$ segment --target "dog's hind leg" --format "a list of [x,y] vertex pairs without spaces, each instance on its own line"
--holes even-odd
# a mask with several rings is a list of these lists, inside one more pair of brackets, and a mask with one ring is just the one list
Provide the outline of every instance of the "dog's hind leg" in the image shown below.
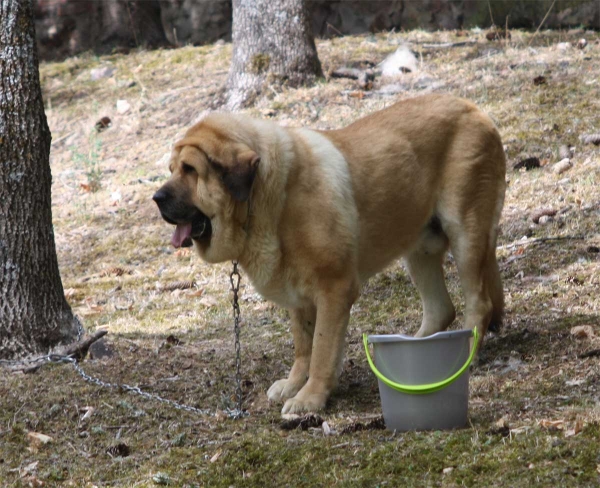
[[471,329],[477,327],[479,335],[479,348],[494,314],[494,302],[491,297],[501,296],[502,291],[498,273],[490,277],[492,257],[495,263],[495,252],[488,232],[482,232],[481,228],[486,226],[482,215],[477,216],[477,211],[473,209],[462,221],[450,223],[445,229],[450,239],[450,245],[456,264],[465,299],[465,327]]
[[455,317],[455,309],[448,293],[444,278],[443,263],[448,246],[448,239],[442,231],[438,221],[435,217],[424,232],[418,245],[409,255],[405,256],[405,261],[412,279],[419,292],[422,301],[423,309],[422,325],[415,336],[424,337],[445,330],[453,321]]

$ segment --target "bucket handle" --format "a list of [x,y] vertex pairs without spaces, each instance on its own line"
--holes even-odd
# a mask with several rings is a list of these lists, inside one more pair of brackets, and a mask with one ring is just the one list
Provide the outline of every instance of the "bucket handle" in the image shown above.
[[473,344],[468,358],[464,365],[455,373],[447,379],[436,383],[421,385],[404,385],[396,383],[385,377],[376,367],[371,357],[369,352],[367,335],[363,333],[363,341],[368,362],[372,370],[379,380],[380,380],[389,387],[397,391],[408,394],[424,394],[436,392],[448,386],[458,379],[467,369],[473,360],[477,349],[478,337],[477,328],[473,328]]

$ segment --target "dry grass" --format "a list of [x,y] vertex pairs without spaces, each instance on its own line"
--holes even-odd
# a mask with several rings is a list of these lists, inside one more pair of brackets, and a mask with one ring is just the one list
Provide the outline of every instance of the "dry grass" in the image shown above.
[[[515,32],[510,42],[488,43],[481,32],[466,33],[476,44],[448,49],[426,48],[423,44],[465,40],[452,33],[413,33],[341,38],[317,43],[324,71],[366,60],[378,63],[402,41],[410,41],[420,54],[421,72],[403,77],[404,92],[391,96],[359,92],[352,80],[332,79],[302,90],[275,89],[248,113],[289,124],[333,129],[400,99],[436,89],[467,97],[480,105],[498,123],[511,164],[526,156],[538,156],[545,165],[529,172],[510,172],[499,254],[506,289],[507,313],[503,330],[488,339],[471,383],[470,428],[461,431],[394,435],[380,430],[339,434],[344,425],[380,412],[376,380],[368,370],[360,344],[360,333],[416,332],[420,318],[419,298],[399,263],[369,282],[353,311],[341,384],[325,417],[335,434],[325,438],[321,430],[283,432],[278,428],[280,406],[267,404],[265,391],[273,380],[285,375],[293,360],[288,315],[262,301],[244,280],[242,307],[244,392],[251,416],[241,421],[183,413],[136,396],[85,384],[67,366],[49,366],[32,375],[2,375],[0,384],[0,481],[8,486],[140,486],[258,486],[268,483],[278,486],[593,486],[598,482],[599,368],[596,358],[580,359],[579,354],[600,347],[600,338],[574,338],[569,332],[575,325],[590,325],[600,335],[600,254],[589,251],[600,244],[600,154],[597,146],[580,144],[579,134],[595,132],[600,125],[600,36],[590,33],[541,33],[532,41],[531,34]],[[69,301],[89,329],[109,327],[109,342],[118,354],[112,359],[85,362],[84,369],[109,381],[122,381],[202,408],[221,409],[229,406],[234,387],[230,300],[228,282],[229,265],[207,266],[187,252],[175,252],[168,246],[171,229],[160,218],[150,197],[167,175],[165,156],[171,145],[216,98],[226,77],[232,46],[218,45],[102,57],[84,56],[40,67],[52,135],[53,211],[59,259]],[[575,146],[574,167],[560,176],[551,172],[561,144]],[[536,225],[530,218],[536,210],[548,207],[559,211],[550,223]],[[26,439],[28,430],[53,436],[50,444],[33,449]],[[571,239],[512,246],[523,237],[577,236]],[[90,82],[91,68],[114,66],[115,76]],[[456,303],[461,303],[456,273],[449,261],[449,284]],[[194,280],[196,288],[162,292],[166,283]],[[122,442],[130,446],[130,456],[113,458],[106,450]],[[586,36],[590,45],[583,51],[558,45]],[[112,119],[112,127],[96,135],[93,124],[104,115]],[[119,98],[130,102],[130,112],[119,116],[114,106]],[[101,186],[97,192],[84,191],[93,176]],[[533,77],[544,75],[548,83],[535,87]],[[92,417],[82,420],[85,406],[95,407]],[[165,341],[170,334],[182,341],[179,345]],[[510,429],[495,426],[502,417]]]

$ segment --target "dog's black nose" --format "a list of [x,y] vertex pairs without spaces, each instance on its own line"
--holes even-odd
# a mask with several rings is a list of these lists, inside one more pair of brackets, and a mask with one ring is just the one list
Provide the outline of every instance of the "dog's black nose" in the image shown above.
[[170,198],[170,194],[165,190],[164,189],[160,189],[153,195],[152,199],[159,205],[164,202]]

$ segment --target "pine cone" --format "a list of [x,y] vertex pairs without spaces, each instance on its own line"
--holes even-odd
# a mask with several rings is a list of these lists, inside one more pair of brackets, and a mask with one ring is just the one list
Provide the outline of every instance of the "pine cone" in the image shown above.
[[100,277],[107,277],[113,275],[119,277],[125,274],[131,274],[131,271],[129,271],[119,267],[113,267],[100,273]]
[[589,134],[580,136],[580,140],[585,144],[589,144],[600,145],[600,133],[597,133],[593,134]]
[[165,285],[162,289],[164,291],[173,291],[178,289],[183,290],[194,288],[196,285],[195,281],[175,281],[177,282],[172,282]]

